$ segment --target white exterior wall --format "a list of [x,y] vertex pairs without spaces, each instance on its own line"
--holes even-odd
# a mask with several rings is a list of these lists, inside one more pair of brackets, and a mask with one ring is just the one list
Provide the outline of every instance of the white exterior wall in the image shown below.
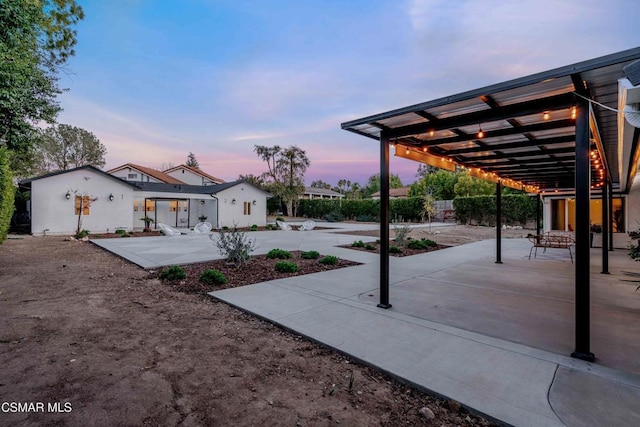
[[[76,230],[78,217],[75,213],[75,197],[74,190],[79,195],[83,194],[99,198],[90,206],[90,215],[82,215],[82,228],[94,233],[99,233],[109,231],[113,232],[116,228],[121,227],[131,230],[133,226],[130,214],[133,197],[133,189],[127,185],[110,178],[86,169],[78,170],[33,181],[31,192],[31,230],[33,235],[43,235],[45,229],[47,234],[73,234]],[[72,196],[68,201],[65,196],[68,190]],[[114,201],[109,200],[110,193],[114,195]]]
[[[127,167],[123,169],[110,172],[110,174],[118,178],[129,181],[142,182],[160,183],[164,181],[157,180],[153,177],[135,169]],[[129,178],[129,174],[136,174],[136,178]]]
[[187,184],[192,185],[213,185],[212,181],[201,176],[187,169],[183,168],[166,173],[169,175]]
[[[215,194],[219,201],[219,228],[226,226],[232,228],[235,224],[239,227],[249,227],[254,224],[261,226],[266,226],[267,222],[267,202],[266,193],[248,184],[242,183]],[[245,215],[244,213],[244,202],[250,202],[251,215]],[[234,198],[237,201],[233,203]],[[254,200],[257,203],[253,204]]]

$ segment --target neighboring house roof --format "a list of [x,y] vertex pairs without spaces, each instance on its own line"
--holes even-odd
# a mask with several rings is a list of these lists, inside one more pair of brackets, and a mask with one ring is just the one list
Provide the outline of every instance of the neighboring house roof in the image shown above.
[[[389,196],[392,197],[399,198],[404,197],[408,197],[408,195],[410,187],[403,187],[399,188],[393,188],[389,190]],[[372,194],[371,197],[373,198],[378,197],[379,199],[380,195],[380,191],[377,192]]]
[[236,181],[204,186],[197,185],[179,184],[156,183],[148,182],[137,182],[127,181],[142,191],[156,192],[194,194],[213,195],[240,184],[244,183],[256,188],[271,197],[271,194],[259,188],[244,180],[238,180]]
[[93,166],[89,165],[84,165],[86,166],[82,166],[67,170],[63,170],[57,171],[26,179],[19,182],[19,185],[28,185],[34,181],[68,173],[80,170],[88,170],[99,174],[109,178],[117,182],[128,186],[135,187],[133,183],[123,180],[115,176],[101,170]]
[[304,194],[308,194],[325,195],[337,197],[344,197],[344,195],[340,193],[334,191],[330,189],[315,187],[305,187],[305,189]]
[[107,173],[111,173],[127,168],[135,169],[139,172],[146,174],[156,179],[165,183],[172,184],[184,184],[183,182],[161,171],[146,167],[130,163],[128,163],[123,165],[107,171]]
[[219,178],[217,178],[197,168],[193,167],[184,164],[177,166],[173,167],[164,171],[164,173],[168,173],[182,169],[188,170],[195,174],[199,175],[211,181],[218,183],[225,183],[225,181]]

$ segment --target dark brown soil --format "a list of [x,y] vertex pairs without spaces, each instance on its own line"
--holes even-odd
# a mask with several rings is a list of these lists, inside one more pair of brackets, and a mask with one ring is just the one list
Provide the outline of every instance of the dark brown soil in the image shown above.
[[[166,282],[177,290],[190,293],[206,293],[211,291],[241,286],[271,280],[325,271],[357,265],[357,262],[342,259],[338,259],[338,263],[334,265],[321,264],[318,259],[302,259],[300,251],[291,251],[292,258],[284,260],[280,259],[269,259],[264,255],[253,256],[247,264],[239,268],[222,260],[210,261],[182,266],[187,274],[187,278],[182,280],[175,280]],[[200,277],[207,269],[214,269],[223,273],[228,280],[227,284],[215,285],[208,285],[200,281]],[[299,270],[295,273],[280,273],[275,270],[276,263],[281,261],[291,261],[297,265]]]
[[[415,255],[434,251],[450,247],[446,245],[436,244],[435,246],[431,246],[427,248],[413,249],[407,246],[398,246],[394,240],[390,240],[390,247],[394,246],[402,251],[400,252],[390,252],[390,256],[398,257],[402,257]],[[342,247],[355,250],[380,254],[380,243],[376,242],[371,242],[369,243],[365,243],[365,247],[346,245],[340,246]]]
[[0,247],[0,402],[42,402],[46,405],[58,403],[70,412],[28,412],[0,413],[0,425],[97,426],[217,425],[258,426],[284,425],[291,426],[371,426],[376,425],[487,426],[487,420],[470,415],[455,402],[436,399],[327,349],[205,296],[180,292],[154,278],[152,274],[85,242],[70,241],[57,237],[26,237],[5,241]]

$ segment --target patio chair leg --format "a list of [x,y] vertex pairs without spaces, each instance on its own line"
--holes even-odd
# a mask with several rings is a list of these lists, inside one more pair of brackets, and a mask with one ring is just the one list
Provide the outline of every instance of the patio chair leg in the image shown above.
[[532,252],[534,248],[534,246],[532,246],[530,250],[529,256],[528,259],[530,260]]
[[573,256],[570,246],[568,249],[570,253],[570,256],[572,264],[573,264]]

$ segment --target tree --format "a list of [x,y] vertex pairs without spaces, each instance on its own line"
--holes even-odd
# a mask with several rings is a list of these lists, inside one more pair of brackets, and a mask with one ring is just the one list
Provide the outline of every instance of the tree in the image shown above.
[[304,175],[310,164],[310,162],[305,151],[294,145],[284,149],[277,145],[271,147],[255,145],[254,150],[259,157],[267,163],[268,170],[262,176],[272,184],[271,191],[274,196],[279,196],[286,205],[288,215],[292,214],[294,201],[297,201],[304,191]]
[[462,197],[485,195],[491,195],[495,193],[495,184],[481,179],[470,176],[468,172],[459,173],[458,179],[454,187],[455,196]]
[[65,124],[62,124],[48,128],[44,131],[44,135],[39,147],[41,167],[42,171],[68,170],[74,168],[87,165],[91,165],[100,168],[105,165],[106,148],[93,133],[80,128]]
[[[369,177],[368,181],[364,189],[364,197],[369,197],[376,192],[380,191],[380,174],[378,173]],[[390,188],[402,188],[403,185],[398,175],[394,174],[390,174],[389,183]]]
[[265,181],[263,177],[261,176],[256,176],[252,174],[242,175],[241,173],[238,177],[238,180],[243,180],[259,188],[264,190],[265,188]]
[[11,171],[9,164],[9,159],[7,147],[0,146],[0,244],[6,239],[12,216],[14,209],[14,204],[15,188]]
[[315,188],[331,189],[331,184],[327,183],[322,180],[315,180],[311,183],[310,187]]
[[450,200],[455,197],[454,188],[460,174],[440,169],[436,172],[427,174],[419,181],[413,184],[412,185],[409,191],[409,197],[423,196],[429,194],[433,196],[435,200]]
[[423,212],[422,210],[423,215],[427,216],[429,224],[429,232],[431,232],[431,228],[432,218],[436,213],[435,200],[431,194],[427,194],[424,199],[423,208]]
[[85,193],[82,193],[77,190],[71,190],[71,193],[74,194],[75,204],[75,212],[77,216],[77,227],[75,237],[79,239],[85,237],[88,233],[82,229],[82,216],[89,213],[91,207],[98,199],[98,197],[92,196]]
[[422,179],[429,174],[438,172],[440,169],[437,167],[429,165],[422,163],[418,164],[418,168],[415,176],[420,180]]
[[37,140],[39,133],[35,124],[42,122],[54,123],[56,116],[60,109],[55,97],[63,91],[58,86],[58,73],[69,57],[75,55],[76,32],[73,28],[84,16],[82,9],[74,0],[1,0],[0,5],[0,145],[5,144],[11,152],[12,169],[20,176],[28,174],[32,165],[34,144]]
[[186,166],[192,167],[196,169],[200,169],[199,164],[195,156],[192,152],[190,152],[187,159]]

